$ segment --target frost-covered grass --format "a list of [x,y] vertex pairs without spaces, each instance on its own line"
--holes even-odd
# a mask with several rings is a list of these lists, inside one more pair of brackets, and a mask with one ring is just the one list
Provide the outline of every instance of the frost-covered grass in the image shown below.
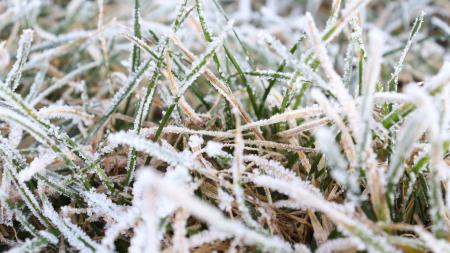
[[450,252],[450,2],[443,0],[373,1],[367,0],[95,0],[2,0],[0,4],[0,250],[11,252],[242,252]]

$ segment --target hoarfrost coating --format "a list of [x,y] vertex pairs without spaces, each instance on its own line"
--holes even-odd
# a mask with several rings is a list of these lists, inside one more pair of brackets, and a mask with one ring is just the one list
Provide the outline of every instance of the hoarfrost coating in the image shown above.
[[295,0],[203,0],[105,1],[3,0],[0,6],[0,252],[302,252],[450,252],[450,225],[448,217],[450,205],[450,61],[449,41],[450,5],[445,1]]

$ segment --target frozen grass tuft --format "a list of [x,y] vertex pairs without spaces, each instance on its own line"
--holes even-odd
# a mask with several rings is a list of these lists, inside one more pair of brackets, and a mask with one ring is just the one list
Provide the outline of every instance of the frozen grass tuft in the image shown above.
[[450,252],[450,6],[446,1],[290,0],[201,0],[107,1],[3,0],[0,6],[0,250],[10,252],[315,252]]

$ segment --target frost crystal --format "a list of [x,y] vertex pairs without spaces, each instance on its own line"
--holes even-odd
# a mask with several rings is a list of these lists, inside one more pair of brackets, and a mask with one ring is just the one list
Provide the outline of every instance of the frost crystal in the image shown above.
[[19,176],[18,177],[20,182],[25,182],[29,180],[36,174],[41,172],[45,170],[47,166],[49,166],[57,157],[57,155],[53,153],[45,153],[40,156],[34,159],[27,168],[19,172]]
[[191,148],[195,148],[201,146],[201,143],[202,145],[204,141],[200,136],[196,135],[192,135],[191,137],[190,135],[189,141],[189,145]]
[[233,197],[221,189],[219,189],[218,193],[219,205],[220,209],[224,210],[225,211],[230,212],[232,207]]
[[221,156],[225,155],[227,153],[222,150],[223,148],[223,144],[216,142],[212,141],[208,141],[207,146],[206,144],[205,150],[208,156],[212,157]]

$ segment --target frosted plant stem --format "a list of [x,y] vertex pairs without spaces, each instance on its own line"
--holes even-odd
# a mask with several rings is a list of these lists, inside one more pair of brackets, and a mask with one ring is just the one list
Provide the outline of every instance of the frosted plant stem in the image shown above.
[[244,191],[241,185],[241,176],[245,169],[244,164],[243,166],[244,146],[240,125],[240,118],[237,112],[235,113],[236,125],[235,138],[234,157],[231,169],[233,180],[233,190],[235,195],[239,210],[243,217],[244,222],[254,229],[259,229],[259,225],[253,219],[250,214],[250,212],[246,204]]
[[388,82],[389,91],[397,91],[398,81],[399,75],[402,69],[404,61],[409,50],[416,35],[420,29],[424,19],[425,12],[422,11],[418,17],[416,18],[411,31],[409,37],[400,57],[400,58],[395,68],[395,72],[391,74],[391,78]]
[[345,233],[352,236],[358,243],[358,245],[365,246],[371,252],[399,252],[381,236],[377,236],[371,229],[356,220],[351,218],[344,213],[340,211],[338,206],[330,203],[310,192],[310,190],[300,187],[299,183],[291,182],[288,183],[268,176],[260,176],[253,179],[254,182],[259,185],[268,187],[288,195],[296,201],[301,203],[309,207],[320,211],[326,214],[334,222],[339,225],[340,229]]
[[[49,122],[41,118],[35,109],[22,99],[20,95],[16,94],[2,83],[0,83],[0,97],[7,101],[18,110],[22,112],[26,119],[32,122],[31,126],[41,132],[46,133],[46,139],[50,139],[50,147],[59,154],[72,169],[80,168],[64,153],[67,150],[83,161],[88,164],[94,160],[91,155],[86,152],[72,139],[65,133],[60,131],[57,127],[53,125]],[[102,168],[98,164],[94,168],[103,182],[112,193],[114,190],[112,183]],[[84,176],[76,174],[77,177],[81,177],[81,180],[88,189],[89,185],[85,179]]]
[[280,252],[293,252],[290,246],[285,242],[276,236],[268,237],[249,229],[241,223],[237,221],[227,219],[223,216],[222,212],[197,198],[188,194],[168,180],[160,176],[148,168],[143,168],[137,177],[141,177],[150,187],[167,196],[193,215],[209,224],[213,227],[217,229],[230,234],[242,240],[244,243],[252,245],[260,245],[265,251]]
[[[138,107],[134,123],[134,130],[136,134],[140,134],[140,132],[143,126],[143,123],[147,116],[153,97],[160,74],[160,70],[162,69],[164,62],[164,56],[166,52],[168,46],[169,40],[169,35],[166,35],[160,42],[158,46],[158,50],[156,66],[146,88],[144,92],[145,96],[141,99],[140,106]],[[127,170],[127,176],[125,182],[125,186],[129,186],[133,180],[134,172],[136,168],[137,151],[132,147],[132,150],[129,152]],[[186,8],[187,2],[186,0],[182,0],[177,10],[177,14],[175,19],[171,27],[171,34],[175,34],[182,24],[182,18]],[[168,111],[173,110],[174,105],[172,108],[169,107]]]
[[31,43],[33,39],[33,31],[28,29],[22,33],[19,43],[19,47],[17,51],[16,59],[17,59],[12,68],[8,74],[5,81],[5,85],[9,87],[14,91],[18,87],[22,74],[22,69],[25,64],[29,54],[30,53]]
[[178,93],[173,102],[169,107],[162,119],[159,127],[155,134],[154,140],[158,140],[161,136],[162,130],[168,122],[170,116],[174,109],[174,108],[179,101],[187,90],[202,73],[206,69],[207,65],[211,59],[215,55],[215,51],[222,45],[225,38],[227,34],[232,27],[234,21],[230,21],[225,28],[223,33],[211,43],[206,50],[197,60],[192,63],[191,69],[180,86]]

